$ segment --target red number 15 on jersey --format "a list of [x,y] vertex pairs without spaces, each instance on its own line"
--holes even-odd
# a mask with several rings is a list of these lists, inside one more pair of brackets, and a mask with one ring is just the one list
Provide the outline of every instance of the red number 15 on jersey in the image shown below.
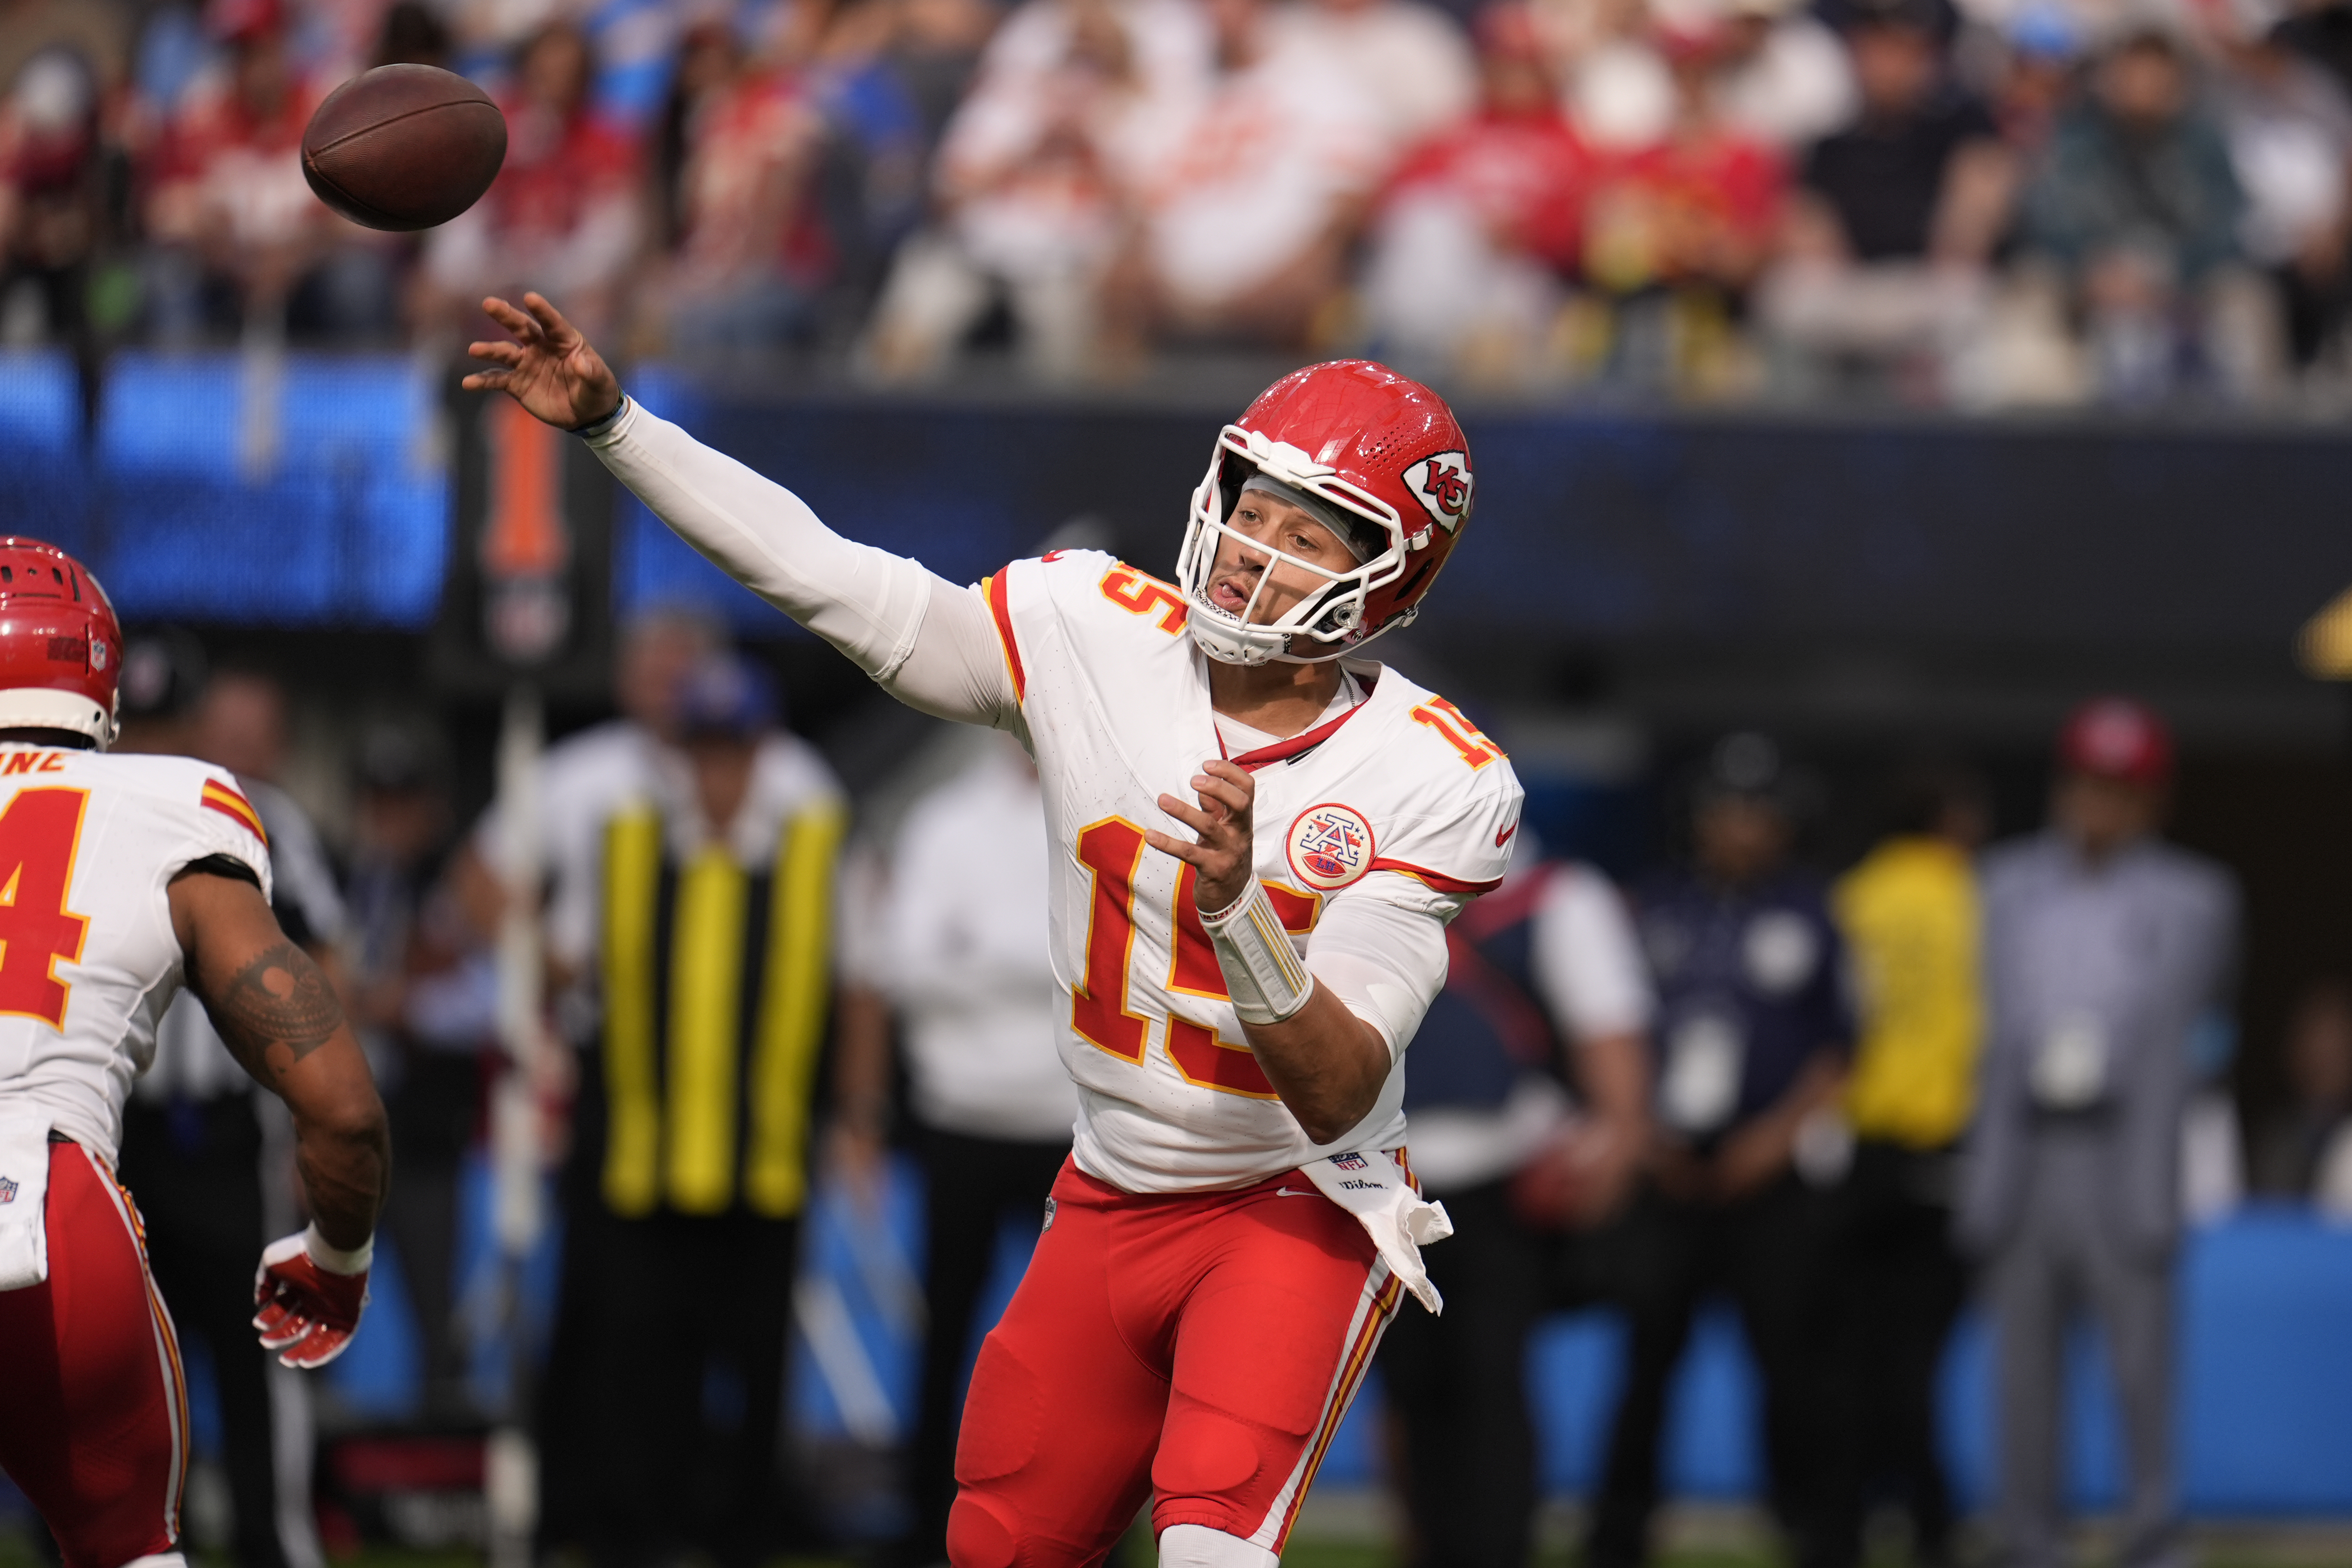
[[[1133,882],[1146,847],[1143,829],[1123,818],[1113,817],[1086,827],[1077,838],[1076,856],[1092,876],[1085,977],[1073,997],[1073,1023],[1077,1034],[1100,1049],[1139,1065],[1145,1059],[1152,1017],[1132,1010],[1129,977],[1135,934]],[[1196,1084],[1254,1098],[1277,1098],[1249,1048],[1223,1040],[1213,1030],[1183,1019],[1165,1016],[1167,1050],[1183,1077]],[[1193,899],[1195,871],[1186,863],[1181,867],[1173,902],[1174,949],[1166,988],[1173,993],[1224,999],[1229,993]],[[1269,883],[1264,884],[1286,930],[1297,935],[1311,931],[1320,903],[1317,896]]]

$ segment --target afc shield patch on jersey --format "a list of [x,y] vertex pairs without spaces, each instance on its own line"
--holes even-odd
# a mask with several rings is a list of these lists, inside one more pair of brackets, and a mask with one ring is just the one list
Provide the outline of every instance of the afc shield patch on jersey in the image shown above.
[[1457,531],[1471,509],[1475,482],[1464,451],[1450,451],[1435,454],[1411,465],[1404,473],[1405,483],[1416,497],[1423,504],[1438,525],[1450,534]]
[[1343,804],[1325,803],[1308,808],[1295,820],[1287,838],[1287,862],[1304,885],[1319,892],[1331,892],[1353,883],[1371,868],[1375,842],[1370,826],[1362,814]]

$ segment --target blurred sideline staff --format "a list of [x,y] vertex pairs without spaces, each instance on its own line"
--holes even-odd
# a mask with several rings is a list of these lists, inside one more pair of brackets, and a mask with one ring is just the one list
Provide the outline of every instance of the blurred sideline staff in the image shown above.
[[[588,1553],[599,1568],[668,1563],[697,1548],[725,1568],[747,1568],[773,1555],[783,1522],[777,1473],[798,1224],[806,1197],[811,1091],[830,1005],[835,865],[847,815],[838,785],[812,747],[776,728],[776,695],[766,675],[736,655],[717,654],[687,674],[673,710],[687,768],[682,789],[658,781],[618,804],[603,823],[593,918],[573,928],[560,904],[551,925],[585,934],[590,945],[558,953],[590,968],[601,1016],[594,1054],[583,1063],[567,1191],[570,1235],[579,1239],[558,1312],[583,1331],[587,1385]],[[692,1288],[693,1310],[680,1312],[681,1286]]]
[[876,1191],[891,1105],[890,1013],[896,1012],[907,1064],[914,1149],[926,1173],[926,1318],[917,1421],[906,1474],[915,1531],[898,1549],[904,1563],[927,1565],[945,1560],[947,1515],[955,1497],[953,1462],[973,1320],[1005,1222],[1037,1228],[1054,1180],[1070,1149],[1077,1100],[1055,1043],[1056,988],[1050,960],[1045,899],[1050,864],[1035,768],[1011,740],[990,734],[964,768],[916,801],[891,842],[887,880],[856,954],[844,965],[860,982],[843,996],[834,1146],[837,1164],[857,1189]]
[[[635,615],[620,628],[612,678],[617,716],[578,732],[550,747],[541,761],[537,844],[527,847],[544,871],[548,959],[560,1040],[574,1051],[591,1048],[595,1026],[593,993],[582,988],[582,967],[593,948],[604,827],[623,805],[643,796],[688,789],[688,766],[677,747],[677,695],[686,674],[719,648],[719,635],[711,619],[690,609],[663,606]],[[566,1236],[558,1295],[576,1310],[558,1312],[541,1379],[536,1427],[540,1461],[539,1526],[542,1546],[586,1545],[597,1504],[593,1479],[598,1463],[591,1430],[597,1402],[589,1380],[588,1317],[577,1308],[586,1299],[573,1274],[585,1264],[593,1237],[577,1232]],[[494,803],[455,858],[450,879],[460,901],[488,913],[503,905],[508,824]],[[547,1085],[551,1099],[570,1092],[568,1082]],[[577,1196],[566,1191],[566,1211],[576,1207]]]
[[1632,922],[1614,885],[1593,866],[1546,858],[1530,828],[1521,827],[1511,874],[1448,927],[1449,977],[1416,1033],[1404,1106],[1412,1120],[1412,1166],[1426,1192],[1444,1199],[1457,1231],[1429,1266],[1450,1307],[1444,1316],[1402,1313],[1383,1340],[1379,1361],[1398,1424],[1410,1532],[1407,1562],[1431,1568],[1528,1563],[1539,1490],[1526,1373],[1528,1338],[1539,1316],[1563,1304],[1555,1289],[1563,1230],[1612,1219],[1627,1197],[1648,1143],[1649,1069],[1644,1037],[1656,1006]]
[[1833,905],[1849,948],[1863,1027],[1843,1110],[1857,1141],[1845,1184],[1842,1268],[1852,1353],[1849,1416],[1855,1424],[1853,1470],[1838,1481],[1854,1531],[1871,1501],[1895,1501],[1910,1516],[1914,1561],[1933,1565],[1953,1562],[1954,1506],[1941,1458],[1937,1394],[1946,1341],[1968,1291],[1968,1274],[1951,1238],[1958,1146],[1972,1113],[1982,1028],[1979,901],[1972,859],[1990,826],[1983,787],[1976,775],[1951,762],[1921,760],[1897,777],[1892,831],[1834,885]]
[[[234,1526],[230,1543],[239,1568],[323,1568],[310,1498],[315,1440],[310,1396],[299,1373],[276,1364],[253,1339],[255,1249],[298,1227],[292,1187],[292,1125],[280,1104],[239,1068],[193,992],[182,991],[158,1025],[154,1060],[125,1106],[120,1180],[140,1193],[152,1272],[184,1338],[202,1343],[214,1369]],[[256,671],[225,670],[206,678],[194,641],[169,635],[126,653],[126,663],[143,666],[126,679],[125,703],[152,702],[119,747],[185,752],[230,769],[267,830],[278,925],[341,989],[338,951],[346,915],[331,868],[307,813],[273,782],[286,757],[285,698],[275,680]],[[194,711],[184,724],[173,710],[185,703]]]
[[2223,998],[2236,946],[2239,895],[2229,872],[2157,839],[2172,777],[2173,745],[2162,719],[2137,702],[2106,697],[2080,707],[2063,728],[2050,829],[1989,854],[1983,875],[1989,1034],[1978,1121],[1965,1167],[1959,1218],[1961,1240],[1984,1260],[1997,1349],[1998,1453],[1995,1525],[2004,1560],[2019,1568],[2053,1568],[2059,1562],[2059,1424],[2063,1343],[2078,1310],[2098,1317],[2120,1395],[2128,1475],[2117,1561],[2122,1568],[2153,1568],[2182,1560],[2173,1458],[2174,1259],[2180,1224],[2182,1118],[2190,1087],[2190,1030]]
[[1737,1303],[1759,1374],[1769,1500],[1800,1568],[1844,1568],[1857,1553],[1834,1505],[1842,1437],[1834,1416],[1835,1288],[1830,1199],[1815,1184],[1835,1178],[1843,1148],[1830,1109],[1843,1091],[1853,1032],[1844,990],[1843,946],[1817,880],[1790,864],[1798,790],[1775,743],[1747,732],[1719,741],[1706,763],[1693,800],[1694,865],[1646,883],[1636,902],[1637,917],[1660,996],[1652,1174],[1613,1240],[1612,1282],[1630,1322],[1629,1360],[1586,1547],[1590,1568],[1632,1568],[1648,1560],[1666,1394],[1699,1302],[1719,1290]]
[[382,1221],[395,1241],[420,1334],[425,1415],[433,1423],[467,1423],[479,1416],[467,1383],[467,1347],[457,1331],[455,1270],[462,1172],[480,1122],[483,1051],[496,1040],[497,973],[491,944],[499,910],[478,883],[470,904],[445,872],[453,850],[448,788],[441,756],[425,737],[404,727],[379,724],[362,733],[353,764],[354,811],[347,886],[352,1015],[387,1097],[401,1180],[388,1198]]

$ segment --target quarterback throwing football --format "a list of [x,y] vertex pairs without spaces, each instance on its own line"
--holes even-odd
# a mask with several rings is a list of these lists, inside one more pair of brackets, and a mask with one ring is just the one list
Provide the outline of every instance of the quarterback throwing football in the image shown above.
[[471,388],[507,391],[541,419],[583,434],[611,470],[690,544],[921,711],[1011,731],[1036,758],[1056,856],[1050,896],[1052,959],[1066,997],[1059,1046],[1081,1100],[1073,1155],[1053,1190],[1045,1232],[1010,1309],[982,1346],[965,1412],[948,1545],[956,1568],[1035,1568],[1097,1562],[1150,1496],[1161,1563],[1264,1568],[1274,1561],[1402,1291],[1438,1309],[1416,1249],[1450,1228],[1404,1169],[1402,1055],[1446,975],[1445,922],[1502,876],[1523,797],[1503,754],[1445,700],[1351,654],[1413,617],[1471,513],[1473,476],[1465,437],[1446,404],[1423,386],[1365,361],[1317,365],[1280,380],[1219,436],[1170,583],[1095,551],[1017,561],[971,588],[832,533],[798,498],[627,400],[600,357],[543,298],[530,296],[485,303],[513,340],[476,344]]

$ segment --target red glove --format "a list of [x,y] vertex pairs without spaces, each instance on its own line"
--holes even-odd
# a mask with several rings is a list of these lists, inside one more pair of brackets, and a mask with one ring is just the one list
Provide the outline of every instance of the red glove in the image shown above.
[[355,1332],[368,1301],[367,1280],[373,1242],[348,1252],[327,1244],[314,1227],[273,1243],[263,1253],[256,1281],[257,1311],[253,1322],[264,1350],[280,1352],[279,1360],[289,1367],[304,1370],[323,1366],[341,1354]]

